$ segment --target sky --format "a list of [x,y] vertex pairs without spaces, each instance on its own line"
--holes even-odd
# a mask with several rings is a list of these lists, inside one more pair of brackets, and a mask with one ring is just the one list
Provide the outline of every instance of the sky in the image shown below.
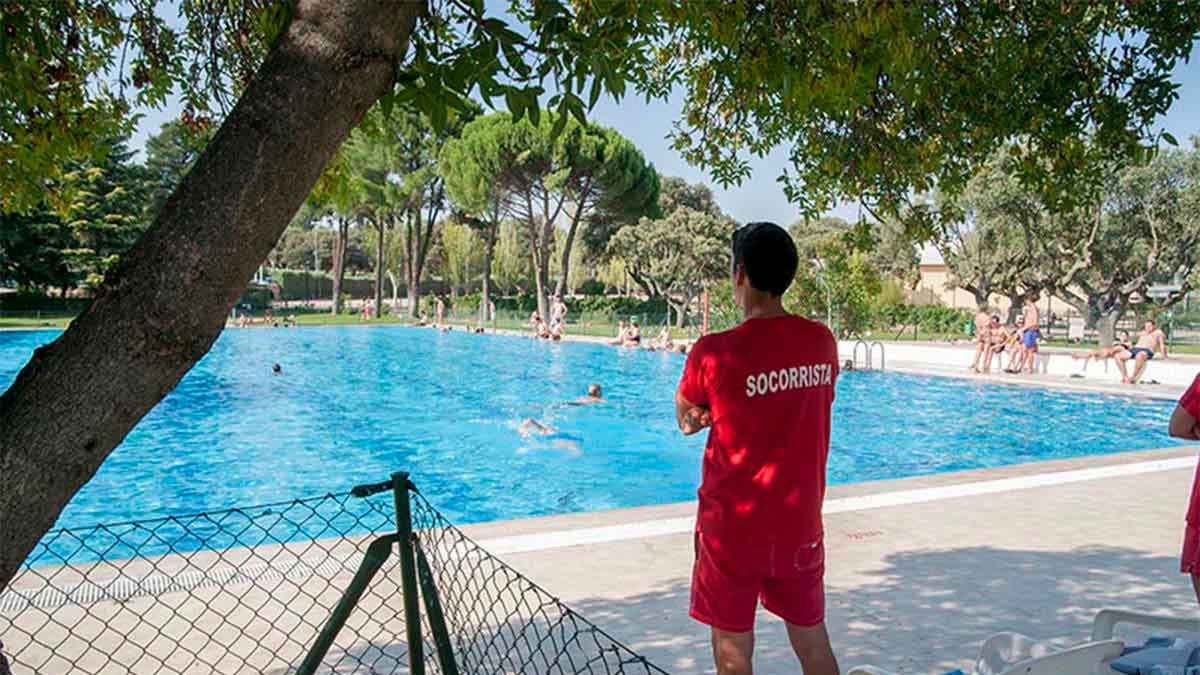
[[[716,185],[703,170],[689,165],[671,147],[667,137],[681,110],[682,96],[675,96],[668,100],[647,102],[635,95],[628,95],[620,103],[603,96],[588,117],[593,121],[613,128],[635,143],[662,174],[680,176],[692,182],[704,181],[712,186],[722,208],[740,222],[767,220],[788,224],[799,219],[799,211],[787,201],[776,179],[788,163],[787,148],[781,147],[765,157],[752,163],[753,175],[740,185],[724,189]],[[1183,146],[1193,135],[1200,135],[1200,41],[1197,41],[1191,61],[1178,65],[1173,74],[1173,80],[1180,85],[1179,98],[1159,123],[1158,128],[1172,134]],[[146,111],[132,139],[132,148],[140,150],[149,136],[156,133],[161,124],[176,117],[180,112],[177,100],[173,100],[163,109]],[[859,214],[855,204],[843,204],[829,213],[850,220],[856,220]]]

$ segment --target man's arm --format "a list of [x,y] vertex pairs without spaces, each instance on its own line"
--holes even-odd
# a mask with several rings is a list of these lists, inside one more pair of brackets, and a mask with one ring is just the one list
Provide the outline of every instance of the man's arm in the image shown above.
[[1200,440],[1200,435],[1197,434],[1196,423],[1196,419],[1181,405],[1177,405],[1170,419],[1169,426],[1169,434],[1174,437],[1189,440]]
[[677,392],[675,399],[677,424],[684,435],[692,435],[711,425],[711,413],[707,408],[693,404]]
[[1168,350],[1167,345],[1165,338],[1165,332],[1160,330],[1158,335],[1158,339],[1160,347],[1160,351],[1162,355],[1162,358],[1169,358]]

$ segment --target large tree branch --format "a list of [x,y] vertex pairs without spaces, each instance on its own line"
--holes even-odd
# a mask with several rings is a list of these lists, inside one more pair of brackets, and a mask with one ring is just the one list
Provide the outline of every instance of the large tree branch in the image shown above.
[[292,19],[203,155],[165,204],[154,225],[128,253],[87,310],[54,342],[37,350],[0,401],[0,590],[4,587],[64,507],[139,420],[170,391],[219,336],[229,310],[301,204],[337,148],[369,107],[390,88],[423,2],[353,2],[346,0],[299,0]]

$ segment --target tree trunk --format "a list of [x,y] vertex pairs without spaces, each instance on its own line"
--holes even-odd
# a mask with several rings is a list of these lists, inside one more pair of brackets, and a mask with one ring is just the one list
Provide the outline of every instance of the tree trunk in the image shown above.
[[332,258],[332,314],[337,315],[343,312],[342,294],[346,255],[348,240],[349,221],[344,218],[338,218],[333,247]]
[[390,307],[393,314],[398,314],[398,294],[399,286],[398,281],[393,271],[389,269],[387,273],[388,280],[391,287],[391,303]]
[[490,312],[490,292],[492,263],[496,241],[496,226],[489,226],[484,233],[484,251],[483,272],[481,286],[480,314],[484,323],[490,322],[493,318]]
[[377,252],[375,264],[374,295],[373,293],[374,313],[375,318],[379,317],[382,306],[383,292],[383,285],[385,269],[385,253],[384,249],[385,243],[386,221],[380,217],[375,223],[377,238]]
[[1098,333],[1099,346],[1105,346],[1112,345],[1115,340],[1115,326],[1120,317],[1120,312],[1111,312],[1095,317],[1093,321],[1094,326]]
[[688,303],[686,302],[678,304],[673,302],[669,304],[675,311],[675,327],[681,329],[685,326],[687,307]]
[[345,137],[375,101],[393,86],[396,69],[424,3],[299,0],[294,6],[292,20],[205,151],[162,208],[154,224],[122,258],[88,308],[54,342],[38,349],[0,400],[0,588],[4,590],[23,561],[72,498],[134,426],[210,348],[222,330],[227,315]]
[[[576,210],[569,224],[566,237],[561,255],[561,275],[557,283],[555,293],[555,297],[567,297],[570,263],[574,240],[579,222],[581,219],[584,208],[581,204]],[[582,201],[586,203],[587,195],[585,191]]]

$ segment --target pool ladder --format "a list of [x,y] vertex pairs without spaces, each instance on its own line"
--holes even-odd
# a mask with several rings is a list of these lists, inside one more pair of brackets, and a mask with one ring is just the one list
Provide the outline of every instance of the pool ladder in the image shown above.
[[[875,348],[878,347],[880,357],[879,364],[879,370],[885,370],[885,349],[883,344],[877,340],[869,344],[864,340],[858,339],[854,346],[852,360],[853,365],[855,369],[859,369],[864,368],[868,370],[874,369],[874,358]],[[861,367],[858,359],[860,345],[865,357],[865,361]]]

